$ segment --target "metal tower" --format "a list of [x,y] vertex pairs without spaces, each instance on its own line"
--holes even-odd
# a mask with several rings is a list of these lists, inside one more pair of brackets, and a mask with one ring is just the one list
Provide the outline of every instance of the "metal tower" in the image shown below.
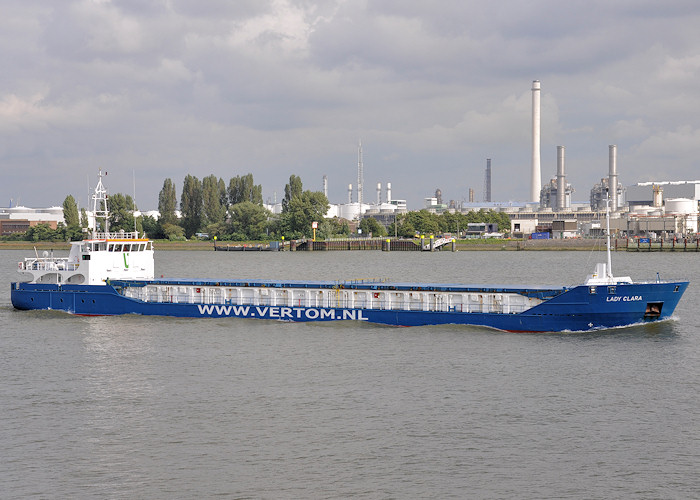
[[362,145],[360,139],[359,143],[358,154],[358,161],[357,184],[357,200],[360,206],[360,211],[362,206],[363,200],[363,186],[364,182],[363,171]]
[[96,238],[97,224],[98,218],[104,218],[104,232],[109,232],[108,209],[107,202],[108,198],[107,191],[102,182],[102,173],[100,168],[99,173],[98,182],[96,187],[92,196],[93,204],[93,212],[95,220],[93,231],[93,238]]

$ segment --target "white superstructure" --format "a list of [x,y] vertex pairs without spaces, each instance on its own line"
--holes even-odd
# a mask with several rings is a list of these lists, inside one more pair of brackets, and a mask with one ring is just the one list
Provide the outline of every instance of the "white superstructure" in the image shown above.
[[[31,283],[76,284],[101,285],[108,279],[154,279],[154,256],[152,242],[145,238],[140,238],[137,232],[93,232],[90,239],[71,243],[69,257],[56,257],[44,251],[41,257],[36,253],[35,257],[25,258],[18,266],[18,271],[24,275],[29,275]],[[100,172],[99,181],[93,196],[94,206],[94,213],[105,220],[105,226],[109,215],[107,205],[107,192],[103,185]]]

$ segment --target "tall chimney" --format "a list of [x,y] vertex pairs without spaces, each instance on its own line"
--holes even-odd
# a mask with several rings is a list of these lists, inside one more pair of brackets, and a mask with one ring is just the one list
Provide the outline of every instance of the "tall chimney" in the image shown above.
[[377,183],[377,205],[381,205],[381,183]]
[[491,159],[487,159],[487,163],[485,175],[485,183],[484,202],[492,202],[491,195]]
[[557,210],[561,211],[566,208],[566,194],[565,192],[566,188],[565,165],[565,146],[557,146]]
[[386,185],[386,199],[387,203],[390,203],[392,199],[392,191],[391,193],[392,188],[391,184],[389,181]]
[[540,149],[540,81],[534,80],[532,86],[532,156],[531,179],[531,190],[530,197],[532,202],[539,202],[540,198],[541,184]]
[[617,156],[616,145],[609,145],[609,180],[608,184],[609,188],[609,195],[611,211],[618,211],[617,180],[617,169],[616,162]]
[[352,184],[349,184],[348,187],[348,204],[352,204]]
[[323,175],[322,182],[324,196],[327,198],[328,196],[328,180],[327,175]]

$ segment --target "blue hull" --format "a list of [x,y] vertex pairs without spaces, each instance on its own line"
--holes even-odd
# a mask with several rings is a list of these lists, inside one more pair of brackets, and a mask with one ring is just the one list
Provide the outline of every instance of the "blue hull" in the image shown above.
[[453,324],[483,326],[501,330],[531,332],[583,331],[624,326],[643,322],[664,320],[671,317],[689,282],[666,282],[662,283],[642,283],[618,285],[612,294],[607,286],[578,286],[568,289],[532,308],[520,313],[436,312],[428,311],[239,305],[146,302],[122,296],[110,285],[97,286],[13,283],[11,287],[11,299],[14,307],[21,310],[59,310],[80,315],[109,315],[132,314],[182,317],[249,318],[288,321],[327,321],[352,320],[396,326],[411,326]]

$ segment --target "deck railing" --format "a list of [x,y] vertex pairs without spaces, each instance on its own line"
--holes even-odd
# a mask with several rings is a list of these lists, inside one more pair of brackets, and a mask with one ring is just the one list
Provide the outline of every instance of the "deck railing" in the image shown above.
[[24,262],[19,262],[19,270],[26,271],[75,271],[80,265],[76,263],[69,263],[67,258],[25,258]]
[[232,299],[226,298],[222,293],[211,294],[211,289],[204,287],[198,287],[196,292],[167,291],[156,287],[127,287],[120,290],[121,294],[147,302],[162,303],[197,304],[226,305],[264,307],[340,308],[406,311],[483,313],[499,313],[514,314],[523,312],[530,309],[532,305],[516,303],[507,304],[486,302],[480,303],[461,303],[449,304],[446,300],[428,305],[424,301],[418,300],[401,301],[389,300],[380,297],[374,298],[358,298],[351,300],[345,298],[329,295],[319,298],[295,298],[291,303],[287,300],[277,300],[269,296],[248,296]]
[[100,232],[94,233],[93,239],[139,239],[139,232],[125,232],[121,231],[119,232]]

